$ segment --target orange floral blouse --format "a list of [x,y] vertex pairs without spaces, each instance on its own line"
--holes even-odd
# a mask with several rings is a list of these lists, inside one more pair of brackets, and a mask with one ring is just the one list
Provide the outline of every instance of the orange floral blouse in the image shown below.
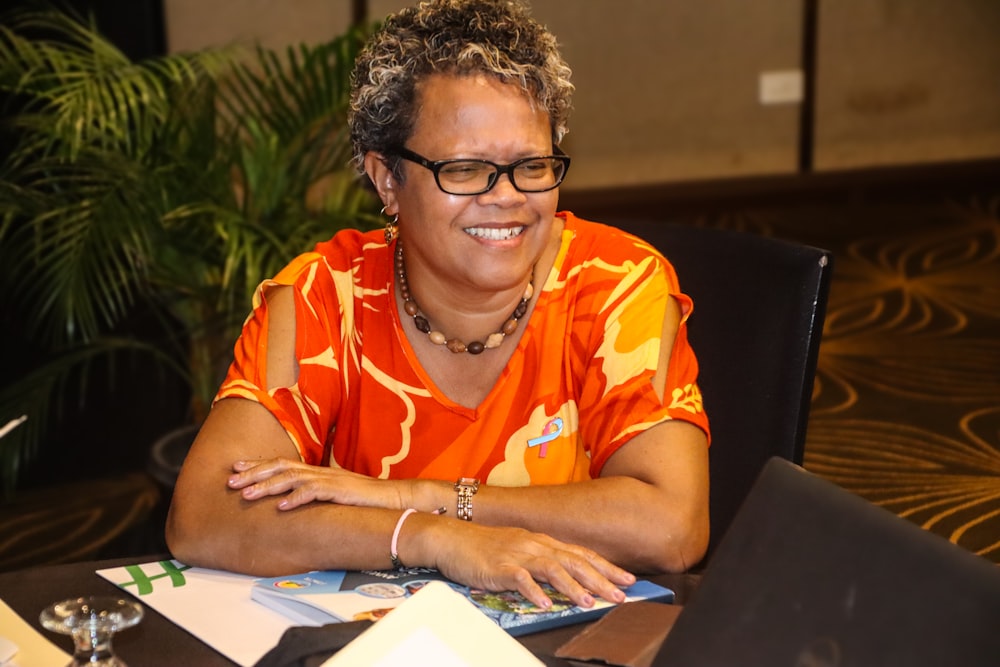
[[[669,419],[682,419],[709,431],[696,379],[699,366],[686,338],[686,321],[693,307],[689,297],[680,292],[673,266],[650,245],[613,227],[585,221],[565,211],[561,247],[514,354],[487,398],[474,410],[456,404],[441,394],[415,359],[393,301],[393,254],[379,232],[344,231],[294,260],[272,280],[262,283],[235,349],[235,358],[216,399],[239,397],[259,402],[279,420],[307,464],[333,465],[378,478],[422,478],[452,480],[460,476],[478,477],[488,484],[508,486],[563,483],[597,477],[610,456],[636,434]],[[278,284],[295,287],[297,384],[266,391],[267,287]],[[683,319],[672,350],[664,402],[659,401],[651,382],[658,360],[662,324],[669,296],[679,303]]]

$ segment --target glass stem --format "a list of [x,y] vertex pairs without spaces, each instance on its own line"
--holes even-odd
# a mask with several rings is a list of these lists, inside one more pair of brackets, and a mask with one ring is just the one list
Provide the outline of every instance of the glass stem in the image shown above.
[[114,655],[112,651],[112,640],[113,632],[98,624],[85,624],[73,630],[74,650],[74,663],[83,666],[114,665]]

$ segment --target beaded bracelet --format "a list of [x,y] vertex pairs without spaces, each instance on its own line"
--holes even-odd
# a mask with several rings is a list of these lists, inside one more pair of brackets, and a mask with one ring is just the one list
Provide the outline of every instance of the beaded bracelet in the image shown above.
[[[401,528],[406,519],[412,514],[417,512],[418,510],[410,508],[404,511],[396,523],[391,539],[390,548],[390,558],[393,568],[399,570],[405,569],[398,556],[397,545]],[[430,513],[438,515],[444,514],[447,511],[445,507],[441,507]]]

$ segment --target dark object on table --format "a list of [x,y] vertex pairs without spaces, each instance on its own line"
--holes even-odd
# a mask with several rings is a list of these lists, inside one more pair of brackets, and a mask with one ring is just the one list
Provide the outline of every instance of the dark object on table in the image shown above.
[[720,665],[934,667],[945,665],[1000,665],[1000,570],[995,565],[789,462],[776,457],[768,463],[705,571],[696,594],[681,613],[653,663],[654,667],[704,667]]
[[593,661],[621,667],[649,667],[663,641],[670,631],[682,608],[677,605],[643,601],[621,604],[598,621],[588,626],[556,650],[556,657],[586,661]]
[[292,627],[284,632],[278,644],[267,653],[256,663],[254,667],[318,667],[335,653],[372,625],[372,620],[328,624],[318,627]]

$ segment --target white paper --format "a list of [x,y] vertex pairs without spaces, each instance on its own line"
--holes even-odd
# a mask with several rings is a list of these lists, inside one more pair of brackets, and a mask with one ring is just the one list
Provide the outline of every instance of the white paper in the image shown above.
[[412,667],[468,667],[468,664],[428,627],[420,627],[407,637],[401,638],[399,642],[390,646],[386,652],[370,667],[398,667],[403,664]]
[[0,600],[0,635],[17,645],[18,650],[11,661],[3,663],[3,667],[58,667],[69,664],[71,656],[61,650],[9,607],[4,601]]
[[250,667],[279,642],[282,635],[294,623],[281,614],[250,600],[250,588],[255,577],[202,568],[190,568],[175,561],[163,561],[130,566],[142,571],[123,567],[100,570],[96,573],[115,584],[213,648],[243,667]]
[[471,602],[442,582],[431,582],[386,615],[324,663],[322,667],[386,667],[400,665],[412,667],[543,667],[543,663],[526,648],[478,610]]

